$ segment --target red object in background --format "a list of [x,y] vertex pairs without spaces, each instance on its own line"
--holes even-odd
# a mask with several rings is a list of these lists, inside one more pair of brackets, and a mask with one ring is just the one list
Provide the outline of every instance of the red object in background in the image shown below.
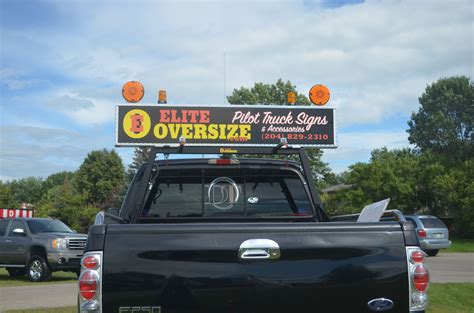
[[4,209],[0,208],[0,219],[7,218],[15,218],[19,217],[32,218],[33,216],[33,210],[21,209]]
[[427,236],[426,230],[422,229],[419,229],[417,232],[419,236],[419,237],[423,237],[423,238]]

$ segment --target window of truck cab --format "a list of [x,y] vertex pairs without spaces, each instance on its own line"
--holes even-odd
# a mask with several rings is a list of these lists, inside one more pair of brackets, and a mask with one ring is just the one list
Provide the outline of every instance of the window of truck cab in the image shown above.
[[279,218],[298,217],[313,217],[313,210],[307,189],[297,171],[289,168],[273,167],[235,167],[218,166],[199,169],[194,167],[184,168],[161,168],[158,176],[155,180],[140,218],[145,219],[192,218]]

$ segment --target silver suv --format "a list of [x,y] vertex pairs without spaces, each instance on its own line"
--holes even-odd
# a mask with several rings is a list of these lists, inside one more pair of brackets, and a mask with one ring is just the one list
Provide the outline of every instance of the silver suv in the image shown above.
[[440,249],[448,248],[451,246],[451,242],[449,239],[449,233],[448,229],[444,223],[438,218],[434,216],[428,215],[416,215],[410,216],[406,216],[407,221],[411,221],[415,226],[416,232],[419,240],[420,246],[429,256],[436,256]]

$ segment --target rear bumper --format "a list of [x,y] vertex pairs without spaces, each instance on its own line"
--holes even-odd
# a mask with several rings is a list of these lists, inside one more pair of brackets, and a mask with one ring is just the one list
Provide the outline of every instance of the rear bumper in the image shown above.
[[50,266],[53,271],[70,270],[80,270],[80,262],[83,255],[83,251],[73,251],[67,250],[65,251],[48,251],[48,262]]
[[420,247],[424,250],[433,250],[450,248],[451,244],[451,241],[447,240],[431,239],[423,239],[425,240],[420,240]]

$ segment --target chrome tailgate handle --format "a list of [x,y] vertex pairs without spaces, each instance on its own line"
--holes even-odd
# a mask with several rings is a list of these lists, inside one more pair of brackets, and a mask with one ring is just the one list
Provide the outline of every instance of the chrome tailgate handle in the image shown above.
[[279,259],[281,255],[279,245],[275,241],[267,239],[250,239],[245,241],[240,245],[239,252],[239,259],[246,260],[251,260],[266,259],[270,260]]

